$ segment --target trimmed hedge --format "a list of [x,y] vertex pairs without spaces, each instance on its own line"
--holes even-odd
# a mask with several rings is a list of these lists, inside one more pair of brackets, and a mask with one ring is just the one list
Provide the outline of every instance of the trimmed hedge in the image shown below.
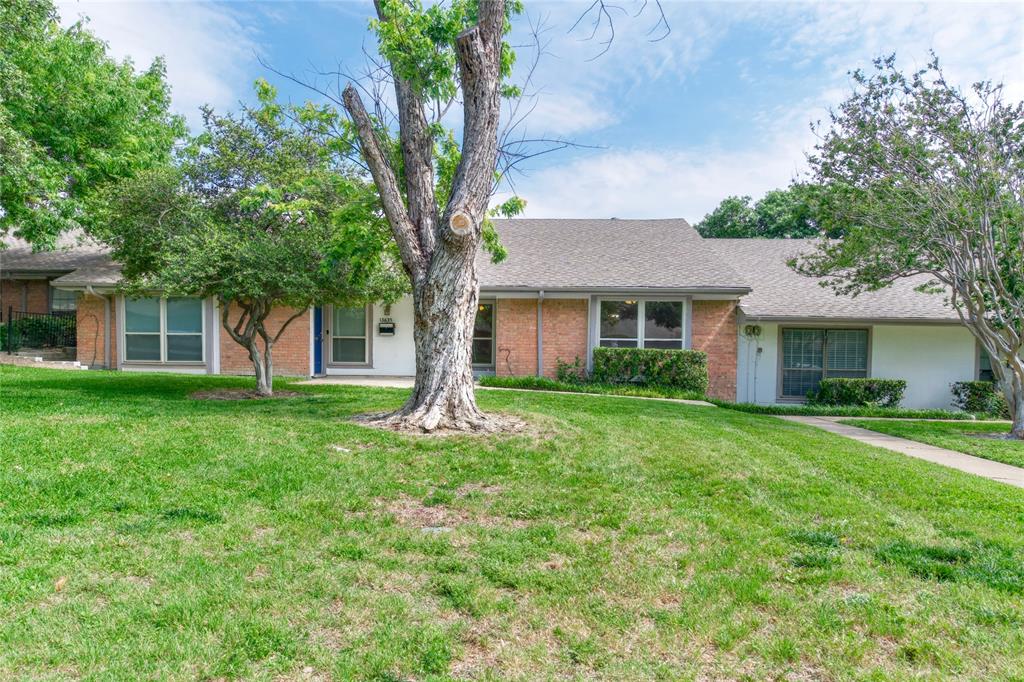
[[984,413],[1001,416],[1006,419],[1010,419],[1009,407],[1004,396],[995,383],[987,381],[963,381],[951,384],[954,406],[971,413]]
[[876,405],[882,407],[898,407],[901,402],[907,386],[907,381],[900,379],[853,378],[824,378],[819,384],[817,392],[809,396],[810,403],[818,405],[841,406],[865,406]]
[[600,347],[593,350],[593,369],[590,379],[596,383],[617,384],[633,384],[667,386],[702,394],[706,393],[708,386],[707,356],[704,352],[691,350],[638,349],[630,348],[612,348]]

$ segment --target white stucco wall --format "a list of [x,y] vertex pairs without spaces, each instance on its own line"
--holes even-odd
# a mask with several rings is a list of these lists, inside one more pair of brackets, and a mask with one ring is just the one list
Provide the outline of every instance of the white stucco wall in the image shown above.
[[329,375],[370,375],[393,376],[411,376],[415,374],[415,351],[413,337],[413,306],[411,296],[406,296],[391,306],[390,318],[396,323],[396,332],[394,336],[379,336],[378,331],[378,322],[386,316],[383,304],[374,304],[371,323],[372,337],[372,367],[343,368],[327,366],[325,371]]
[[906,407],[923,408],[951,408],[950,383],[974,379],[976,370],[976,343],[969,331],[961,326],[914,326],[880,325],[873,328],[871,355],[871,375],[880,378],[902,378],[909,382],[903,403]]
[[[908,385],[902,406],[914,408],[950,408],[952,398],[949,387],[952,382],[976,378],[976,346],[973,336],[960,325],[887,325],[871,326],[870,349],[870,376],[881,378],[899,378],[907,380]],[[779,324],[747,322],[740,324],[737,388],[739,402],[777,403],[779,355]],[[743,334],[745,324],[759,324],[762,329],[761,337],[749,338]]]
[[[769,404],[776,403],[778,354],[778,325],[769,323],[741,322],[739,326],[739,339],[737,375],[737,401]],[[747,324],[754,324],[761,327],[761,335],[757,337],[746,337],[743,330]]]

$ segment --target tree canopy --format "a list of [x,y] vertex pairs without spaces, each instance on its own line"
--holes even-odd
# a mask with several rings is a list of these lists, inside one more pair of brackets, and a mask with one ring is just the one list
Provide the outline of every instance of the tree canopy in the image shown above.
[[793,264],[805,274],[822,278],[838,292],[854,294],[883,288],[900,278],[924,274],[932,279],[925,289],[943,293],[993,360],[992,366],[1010,406],[1016,436],[1024,439],[1024,103],[1005,102],[1001,85],[979,82],[966,92],[947,83],[937,61],[908,76],[898,70],[892,57],[877,61],[871,73],[854,72],[855,92],[835,111],[810,160],[815,179],[822,187],[828,208],[823,214],[828,223],[843,228],[845,239],[820,243],[817,250]]
[[91,214],[84,205],[104,184],[168,162],[175,142],[185,130],[182,118],[170,114],[170,95],[163,61],[158,59],[147,69],[138,73],[130,60],[118,61],[108,56],[105,44],[90,33],[81,22],[67,28],[60,27],[53,4],[48,0],[4,0],[0,5],[0,145],[0,234],[12,230],[36,245],[48,246],[60,233],[83,226]]
[[[408,287],[374,190],[345,159],[344,143],[329,134],[339,123],[333,110],[307,105],[300,107],[278,105],[274,89],[265,82],[257,83],[258,107],[244,107],[239,115],[220,115],[204,109],[204,131],[180,151],[177,165],[146,171],[108,188],[93,234],[112,247],[112,257],[123,264],[124,290],[131,295],[157,290],[167,295],[214,297],[220,302],[223,326],[234,339],[250,351],[262,392],[269,392],[272,367],[271,349],[288,323],[271,332],[264,322],[275,307],[288,306],[299,314],[314,304],[333,303],[343,305],[395,300]],[[238,320],[228,320],[232,304],[241,312]]]
[[[819,193],[816,185],[794,184],[785,189],[772,190],[754,204],[750,196],[730,196],[723,200],[716,209],[695,226],[702,236],[710,238],[804,238],[817,236],[823,232],[818,209]],[[828,231],[829,236],[837,236],[835,228]]]

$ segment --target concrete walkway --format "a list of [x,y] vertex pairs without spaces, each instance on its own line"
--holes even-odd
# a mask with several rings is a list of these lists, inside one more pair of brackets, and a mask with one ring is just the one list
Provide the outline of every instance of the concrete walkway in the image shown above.
[[850,419],[846,417],[781,416],[782,419],[812,426],[868,444],[955,469],[1019,487],[1024,488],[1024,468],[1014,466],[898,437],[839,423],[839,419]]

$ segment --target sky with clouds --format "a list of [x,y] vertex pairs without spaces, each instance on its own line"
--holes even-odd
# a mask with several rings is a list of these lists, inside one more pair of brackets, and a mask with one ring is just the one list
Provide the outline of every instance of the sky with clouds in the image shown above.
[[[787,184],[804,169],[804,154],[815,142],[809,127],[850,91],[849,70],[869,66],[874,57],[892,53],[907,70],[924,65],[934,49],[952,81],[965,85],[980,79],[1003,81],[1011,98],[1024,99],[1024,3],[913,3],[662,2],[670,30],[660,41],[656,14],[640,0],[623,0],[615,17],[616,38],[607,52],[598,56],[605,30],[589,41],[588,16],[575,31],[569,31],[590,3],[526,1],[527,16],[517,19],[512,38],[514,44],[529,45],[533,26],[541,26],[545,48],[534,74],[530,116],[523,122],[530,137],[568,138],[582,146],[533,159],[515,179],[516,191],[528,201],[527,217],[683,217],[695,223],[730,193],[756,197]],[[322,97],[270,72],[260,62],[330,88],[338,80],[318,73],[359,71],[376,42],[368,30],[370,2],[237,2],[58,1],[64,24],[88,16],[90,29],[107,42],[116,57],[131,57],[140,68],[162,54],[166,59],[175,108],[196,124],[201,104],[227,109],[251,98],[253,80],[263,76],[279,87],[282,96],[295,101]],[[531,48],[520,50],[521,74],[532,60]]]

